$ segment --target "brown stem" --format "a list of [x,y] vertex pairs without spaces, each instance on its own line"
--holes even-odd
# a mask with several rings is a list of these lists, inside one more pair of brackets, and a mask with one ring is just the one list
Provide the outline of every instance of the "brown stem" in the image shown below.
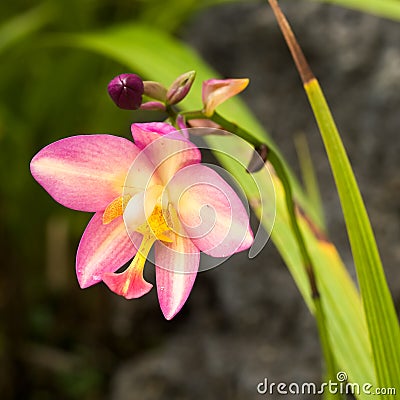
[[293,58],[302,80],[303,84],[305,84],[315,78],[314,74],[311,70],[293,32],[286,18],[276,0],[268,0],[277,20],[279,26],[282,32]]

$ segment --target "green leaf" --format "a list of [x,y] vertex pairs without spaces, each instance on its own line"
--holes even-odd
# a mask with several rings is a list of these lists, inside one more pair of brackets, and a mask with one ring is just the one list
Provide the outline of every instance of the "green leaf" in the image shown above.
[[[338,191],[343,211],[355,264],[365,312],[375,365],[378,385],[382,388],[392,387],[398,382],[400,375],[400,331],[396,313],[393,302],[385,277],[375,239],[365,206],[347,155],[334,121],[322,91],[317,80],[313,79],[304,85],[307,94],[314,112],[328,156]],[[386,399],[395,399],[394,395],[381,396]]]
[[[305,214],[299,216],[300,224],[307,241],[314,264],[317,270],[317,277],[337,362],[348,375],[352,382],[366,382],[375,383],[369,341],[366,332],[366,326],[358,293],[333,245],[319,234],[310,204],[300,189],[298,183],[291,177],[296,199],[304,210]],[[151,27],[140,25],[132,25],[120,27],[97,33],[58,37],[56,43],[88,49],[114,59],[147,79],[156,80],[168,86],[181,73],[195,69],[198,77],[189,95],[181,105],[187,111],[201,109],[201,81],[218,76],[192,49],[170,36]],[[263,174],[258,173],[253,176],[238,168],[235,158],[241,160],[248,152],[244,145],[233,140],[228,143],[221,137],[209,137],[208,142],[211,148],[219,148],[232,156],[217,154],[219,160],[223,166],[233,174],[245,191],[251,205],[268,231],[274,223],[272,238],[289,268],[306,302],[312,310],[308,279],[305,274],[297,242],[293,234],[285,202],[285,196],[280,182],[271,170],[272,177],[275,187],[275,193]],[[265,140],[266,134],[239,98],[233,98],[218,108],[225,117],[237,122],[261,140]],[[271,203],[275,200],[276,195],[276,218],[269,212]],[[257,184],[266,195],[260,196]],[[367,399],[362,393],[358,398]]]
[[[184,22],[188,20],[191,16],[202,9],[223,3],[238,2],[242,0],[205,0],[201,1],[195,0],[169,0],[168,7],[165,7],[165,0],[154,0],[147,4],[140,16],[140,22],[150,24],[164,31],[173,32],[180,28]],[[159,12],[161,8],[163,12]]]
[[318,222],[325,231],[325,219],[319,187],[314,166],[309,148],[306,137],[303,133],[302,133],[295,136],[295,145],[297,154],[299,159],[301,174],[304,184],[306,192],[311,203],[315,209],[318,216]]
[[36,31],[39,31],[43,26],[49,22],[54,14],[54,9],[51,3],[43,3],[38,6],[3,23],[0,27],[0,53],[4,51],[19,41]]
[[319,2],[336,4],[345,7],[369,13],[379,16],[391,19],[400,21],[400,2],[397,0],[314,0]]

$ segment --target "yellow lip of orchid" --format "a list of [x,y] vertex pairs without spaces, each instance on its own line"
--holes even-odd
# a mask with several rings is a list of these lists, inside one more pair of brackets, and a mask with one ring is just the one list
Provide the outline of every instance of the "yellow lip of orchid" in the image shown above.
[[[114,291],[128,299],[141,297],[151,289],[152,285],[145,280],[143,276],[143,272],[148,255],[154,243],[157,241],[168,243],[173,243],[173,233],[166,220],[161,201],[162,194],[165,188],[161,185],[156,184],[150,186],[144,191],[135,195],[132,203],[124,204],[124,199],[129,199],[133,197],[128,194],[124,195],[112,202],[106,210],[103,216],[103,222],[106,218],[125,211],[128,205],[128,214],[132,206],[145,221],[133,230],[142,235],[141,243],[134,258],[128,268],[123,272],[118,274],[114,273],[108,273],[103,276],[103,281]],[[136,199],[142,200],[142,207],[136,203]],[[134,221],[140,221],[139,217],[135,217]],[[128,227],[128,231],[132,228]]]
[[153,245],[157,240],[167,243],[172,243],[173,239],[167,233],[172,233],[164,217],[164,213],[160,204],[156,204],[152,212],[145,222],[135,230],[143,235],[141,243],[134,258],[128,268],[121,274],[110,273],[103,275],[103,280],[110,288],[128,299],[141,297],[151,289],[153,285],[144,280],[143,272],[148,255]]

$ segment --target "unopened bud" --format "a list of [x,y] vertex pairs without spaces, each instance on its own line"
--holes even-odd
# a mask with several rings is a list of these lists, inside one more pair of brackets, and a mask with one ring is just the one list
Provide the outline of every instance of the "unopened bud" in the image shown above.
[[144,94],[149,97],[153,99],[165,102],[166,98],[167,90],[161,83],[154,81],[144,81]]
[[142,96],[144,92],[144,87],[142,79],[138,75],[126,73],[119,75],[112,79],[108,86],[108,92],[110,96],[115,103],[119,108],[130,110],[135,110],[139,108],[142,102]]
[[202,93],[202,97],[204,108],[204,114],[207,116],[212,116],[214,112],[216,107],[230,98],[236,95],[245,89],[249,83],[249,79],[245,78],[246,79],[213,79],[207,80],[203,82]]
[[190,90],[193,83],[196,75],[196,71],[190,71],[178,77],[172,84],[168,90],[166,97],[167,103],[172,105],[177,103],[184,99]]
[[143,103],[142,104],[140,107],[141,110],[152,111],[165,111],[166,109],[165,104],[158,101],[151,101]]

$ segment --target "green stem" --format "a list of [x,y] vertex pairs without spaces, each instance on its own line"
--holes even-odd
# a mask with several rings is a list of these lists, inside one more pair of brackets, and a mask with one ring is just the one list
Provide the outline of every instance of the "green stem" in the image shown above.
[[182,112],[181,115],[185,117],[187,121],[193,119],[210,119],[219,125],[226,130],[242,138],[249,143],[256,147],[260,146],[264,143],[236,124],[232,122],[227,120],[219,114],[215,112],[211,117],[205,116],[202,111],[196,111],[192,112]]
[[[265,143],[256,138],[244,129],[232,122],[227,120],[218,113],[214,112],[214,113],[210,118],[211,120],[221,126],[228,131],[235,134],[254,146],[254,147],[258,147]],[[268,145],[268,150],[272,150],[269,147]]]

